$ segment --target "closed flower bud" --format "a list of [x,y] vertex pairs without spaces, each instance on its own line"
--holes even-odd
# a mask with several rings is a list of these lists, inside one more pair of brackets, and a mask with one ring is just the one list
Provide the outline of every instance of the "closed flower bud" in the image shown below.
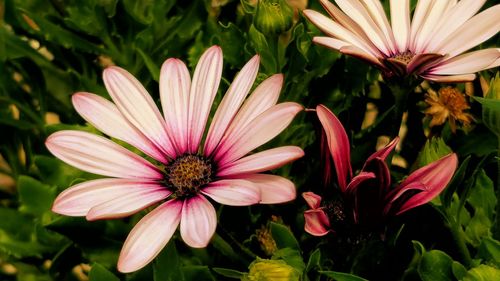
[[249,273],[241,280],[246,281],[299,281],[299,275],[297,271],[291,266],[280,260],[274,260],[258,259],[252,263],[249,267]]
[[293,8],[284,0],[260,0],[257,6],[257,10],[254,19],[254,24],[257,29],[261,32],[266,35],[275,34],[279,34],[290,29],[293,23],[293,19],[294,13]]

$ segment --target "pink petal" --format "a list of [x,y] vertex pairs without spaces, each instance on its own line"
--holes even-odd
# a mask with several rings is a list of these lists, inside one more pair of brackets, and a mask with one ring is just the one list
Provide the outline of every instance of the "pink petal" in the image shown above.
[[215,231],[217,224],[217,218],[215,210],[211,203],[202,195],[199,195],[185,200],[182,209],[182,217],[180,225],[180,230],[181,236],[185,243],[194,248],[202,248],[207,246]]
[[[381,2],[378,0],[362,0],[362,3],[366,8],[368,12],[372,18],[376,23],[385,36],[385,40],[389,43],[389,47],[392,54],[396,54],[398,50],[396,44],[393,31],[390,25]],[[322,1],[328,1],[324,0]]]
[[297,113],[304,109],[301,105],[291,102],[286,102],[274,106],[265,111],[253,120],[251,124],[249,124],[246,130],[242,131],[237,135],[232,135],[228,138],[223,140],[216,151],[215,158],[218,165],[223,166],[227,163],[237,160],[251,151],[256,148],[272,139],[284,130],[291,122]]
[[252,174],[240,177],[245,180],[250,181],[260,188],[261,198],[261,204],[278,204],[288,202],[294,200],[296,197],[296,189],[294,184],[289,180],[279,176],[267,174]]
[[430,70],[426,72],[434,75],[458,75],[466,73],[472,73],[484,70],[490,68],[495,61],[500,58],[500,48],[491,48],[476,51],[460,55],[445,61],[434,67]]
[[242,69],[236,76],[234,80],[231,84],[220,104],[212,120],[210,128],[208,132],[205,144],[204,153],[206,155],[210,155],[219,143],[224,133],[248,94],[254,82],[258,72],[260,60],[259,56],[255,55]]
[[213,101],[216,96],[222,73],[222,68],[223,64],[222,57],[222,49],[218,46],[213,46],[205,51],[198,63],[194,73],[189,96],[188,126],[189,130],[189,152],[193,153],[197,152],[203,135]]
[[347,193],[352,193],[356,192],[357,188],[363,183],[368,180],[377,178],[377,176],[372,172],[368,172],[362,171],[351,180],[348,185],[345,191]]
[[89,210],[85,218],[90,221],[95,220],[121,218],[131,215],[152,205],[166,198],[172,194],[172,192],[168,190],[163,186],[156,184],[154,189],[147,190],[143,188],[138,190],[130,190],[129,193],[121,196],[116,196],[110,200],[94,206]]
[[168,242],[177,228],[181,217],[182,202],[174,199],[164,203],[141,219],[132,230],[128,236],[121,251],[118,262],[118,271],[125,273],[133,272],[140,269],[146,265],[155,258]]
[[439,63],[443,60],[444,56],[445,55],[431,53],[428,53],[424,54],[418,54],[414,56],[408,64],[407,67],[407,73],[414,73],[419,74],[426,71],[431,67],[438,64]]
[[378,26],[373,20],[362,4],[357,0],[336,0],[337,5],[352,19],[356,22],[369,37],[372,43],[381,51],[385,54],[389,56],[391,53],[390,43],[386,41],[383,33]]
[[409,43],[410,29],[410,5],[409,0],[390,0],[390,7],[392,28],[397,46],[400,53],[407,51]]
[[333,21],[320,13],[313,10],[304,10],[303,12],[304,16],[308,19],[323,32],[332,37],[340,39],[340,40],[351,44],[361,49],[366,52],[376,56],[381,52],[374,47],[370,46],[371,42],[367,43],[361,38],[343,26]]
[[168,193],[168,191],[157,183],[144,180],[124,179],[107,178],[88,181],[75,185],[65,190],[56,197],[51,210],[56,213],[68,216],[86,216],[89,210],[93,207],[117,198],[120,198],[131,194],[134,195],[146,192]]
[[320,208],[322,199],[322,197],[312,192],[304,192],[303,191],[302,196],[308,205],[311,209],[316,209]]
[[383,67],[379,60],[374,56],[366,52],[361,49],[346,42],[329,37],[314,37],[313,40],[314,43],[339,51],[344,54],[352,56],[366,61],[379,67]]
[[161,69],[159,85],[160,89],[160,95],[163,112],[166,122],[166,127],[172,138],[174,144],[179,155],[181,155],[187,151],[188,145],[188,110],[189,94],[191,85],[190,74],[185,64],[179,59],[170,58],[164,62]]
[[261,172],[281,167],[282,166],[303,156],[304,152],[301,148],[294,146],[285,146],[262,151],[240,159],[224,166],[220,166],[218,170],[217,176],[222,177]]
[[452,153],[415,171],[404,180],[398,188],[397,191],[393,196],[389,195],[389,202],[393,203],[396,199],[400,197],[402,193],[415,188],[416,185],[420,189],[425,188],[422,192],[415,194],[394,211],[397,215],[415,207],[425,204],[437,196],[445,189],[452,177],[458,165],[458,159],[456,154]]
[[126,178],[131,179],[135,178],[146,179],[161,179],[163,176],[156,167],[139,156],[113,142],[106,138],[82,131],[74,131],[68,130],[57,132],[49,136],[46,141],[46,146],[53,155],[65,162],[79,169],[92,173],[104,176]]
[[313,210],[308,210],[304,212],[305,224],[305,228],[304,226],[305,231],[314,236],[323,236],[327,234],[330,230],[330,223],[328,217],[322,209],[317,209]]
[[247,206],[259,203],[261,199],[260,189],[254,184],[252,182],[240,179],[225,179],[217,181],[211,183],[201,190],[201,192],[211,198],[215,201],[221,204],[232,206]]
[[165,128],[165,122],[152,98],[143,86],[135,77],[125,70],[116,66],[112,66],[105,69],[103,73],[103,79],[107,90],[118,108],[125,118],[145,135],[153,143],[167,155],[173,159],[176,154]]
[[352,177],[352,173],[350,161],[350,144],[345,130],[340,122],[337,118],[328,108],[323,105],[318,105],[316,108],[317,114],[320,121],[326,134],[327,139],[330,152],[333,158],[339,184],[342,192],[346,191],[348,178]]
[[436,47],[437,52],[450,55],[448,57],[453,57],[469,49],[482,43],[496,34],[497,34],[500,29],[500,21],[498,17],[500,13],[500,4],[492,7],[474,16],[446,38],[440,46]]
[[265,80],[260,84],[257,87],[245,102],[231,123],[223,139],[227,139],[231,135],[240,133],[243,130],[259,115],[274,105],[275,105],[278,100],[283,82],[283,74],[275,74]]
[[421,77],[427,80],[442,83],[452,83],[469,82],[473,81],[476,77],[476,75],[475,74],[471,74],[451,75],[443,75],[423,74],[425,75],[421,75]]
[[446,17],[442,17],[441,22],[434,33],[426,49],[431,52],[437,51],[437,47],[453,32],[457,29],[479,11],[479,10],[484,4],[487,0],[462,0],[455,5],[449,12]]
[[376,158],[378,158],[384,161],[394,149],[398,143],[399,142],[399,138],[397,135],[394,139],[383,148],[377,151],[370,156],[366,161],[367,162],[368,162]]
[[136,147],[148,155],[161,162],[166,163],[167,161],[163,153],[138,130],[126,120],[113,103],[97,95],[83,92],[79,92],[72,96],[72,102],[77,112],[88,122],[102,132],[112,137],[126,142]]

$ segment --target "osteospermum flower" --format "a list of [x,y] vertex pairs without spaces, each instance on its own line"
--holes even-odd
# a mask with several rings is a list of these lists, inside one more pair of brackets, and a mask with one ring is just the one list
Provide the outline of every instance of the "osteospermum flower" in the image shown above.
[[319,0],[332,19],[312,10],[305,10],[304,14],[309,20],[325,33],[329,37],[314,37],[313,42],[369,62],[382,70],[385,76],[404,76],[415,74],[427,80],[446,82],[471,81],[475,78],[475,72],[495,67],[500,65],[500,48],[485,49],[462,54],[466,51],[480,44],[495,35],[500,29],[500,21],[497,17],[500,13],[500,4],[489,8],[475,15],[487,0],[419,0],[410,21],[410,0],[390,0],[391,23],[387,18],[379,0],[335,0],[338,7],[327,0]]
[[398,185],[392,186],[390,171],[386,163],[386,159],[398,143],[399,139],[395,137],[387,146],[371,155],[366,161],[362,169],[357,175],[353,176],[350,161],[350,144],[344,128],[335,115],[322,104],[315,108],[327,139],[328,155],[333,161],[339,187],[345,207],[340,206],[335,202],[324,202],[322,197],[311,192],[306,192],[302,194],[310,209],[304,212],[305,222],[305,230],[309,233],[316,236],[322,236],[333,230],[333,222],[344,221],[347,215],[353,221],[358,224],[370,227],[377,227],[387,216],[399,215],[413,208],[427,203],[440,194],[449,183],[457,167],[458,161],[456,154],[452,153],[416,170],[412,173]]
[[61,160],[84,171],[108,177],[78,184],[61,193],[54,202],[53,212],[70,216],[85,216],[89,220],[117,218],[128,216],[156,203],[165,201],[140,220],[127,237],[119,257],[118,268],[122,273],[140,269],[152,260],[168,242],[180,223],[180,236],[191,247],[206,247],[215,231],[217,222],[215,209],[207,198],[225,205],[244,206],[260,203],[280,203],[293,200],[296,192],[293,183],[279,176],[260,173],[280,166],[302,156],[303,152],[299,147],[287,146],[270,149],[246,156],[251,151],[270,140],[285,129],[302,107],[292,102],[276,104],[283,81],[282,74],[274,75],[262,82],[245,101],[258,72],[259,56],[253,57],[235,78],[216,111],[204,141],[202,139],[212,103],[216,95],[222,72],[222,52],[218,46],[213,46],[202,55],[191,80],[186,64],[177,59],[167,59],[162,67],[159,84],[163,117],[146,89],[129,73],[118,67],[110,67],[104,70],[103,78],[107,89],[114,103],[91,93],[76,93],[72,99],[75,108],[84,119],[108,136],[131,144],[150,158],[144,158],[104,137],[81,131],[60,131],[53,134],[46,141],[47,148]]

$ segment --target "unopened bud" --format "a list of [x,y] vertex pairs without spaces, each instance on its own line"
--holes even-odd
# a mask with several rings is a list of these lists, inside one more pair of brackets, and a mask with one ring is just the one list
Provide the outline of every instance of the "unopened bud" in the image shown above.
[[293,23],[293,19],[294,13],[293,8],[288,4],[286,0],[260,0],[257,6],[257,10],[254,19],[254,24],[257,29],[261,32],[266,35],[275,34],[279,34],[290,29]]
[[297,271],[291,266],[287,264],[281,260],[274,260],[258,259],[252,263],[249,267],[249,273],[241,280],[246,281],[299,281],[299,275]]

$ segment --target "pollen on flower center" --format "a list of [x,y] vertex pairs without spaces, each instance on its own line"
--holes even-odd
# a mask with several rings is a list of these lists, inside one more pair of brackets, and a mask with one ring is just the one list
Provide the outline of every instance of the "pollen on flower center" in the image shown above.
[[212,162],[209,160],[197,155],[187,154],[177,158],[165,168],[165,174],[164,183],[175,192],[176,196],[181,197],[193,196],[198,192],[200,187],[211,182],[214,169]]
[[392,58],[404,63],[404,64],[408,64],[413,58],[416,55],[410,51],[404,51],[406,52],[399,53],[393,56]]

